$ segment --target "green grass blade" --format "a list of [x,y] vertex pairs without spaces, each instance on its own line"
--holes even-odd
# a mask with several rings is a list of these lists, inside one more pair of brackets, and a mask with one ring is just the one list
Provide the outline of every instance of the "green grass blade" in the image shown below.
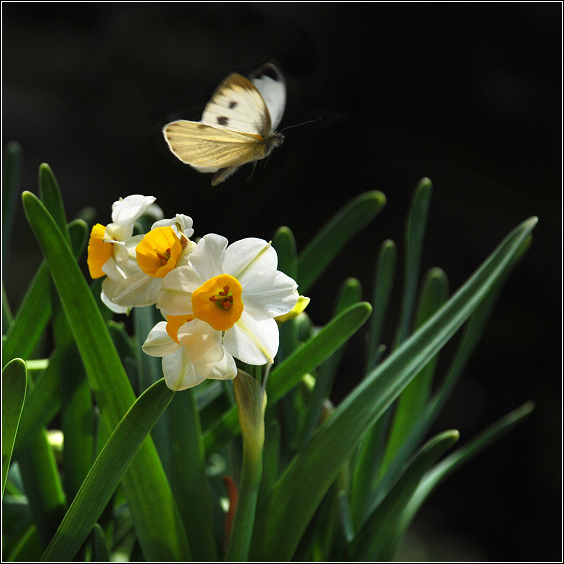
[[378,191],[371,191],[358,196],[345,205],[317,234],[298,256],[298,281],[300,293],[306,294],[326,268],[348,242],[382,210],[386,202],[384,194]]
[[[45,261],[40,266],[21,304],[7,333],[3,348],[3,362],[6,363],[12,359],[17,357],[27,360],[37,345],[44,333],[52,314],[50,290],[50,280],[49,269]],[[69,231],[71,238],[73,253],[74,257],[79,257],[83,250],[87,235],[85,223],[76,219],[69,224]]]
[[[431,393],[433,376],[438,358],[438,354],[426,364],[419,373],[404,390],[400,396],[396,407],[383,461],[380,470],[380,475],[383,474],[400,449],[415,425],[421,420]],[[414,325],[415,329],[419,328],[428,319],[444,304],[448,297],[448,282],[444,272],[440,269],[436,268],[429,271],[424,280]]]
[[[346,347],[346,342],[338,349],[320,366],[316,379],[314,388],[298,446],[298,451],[308,442],[313,435],[319,423],[324,401],[329,397],[337,371]],[[340,289],[335,308],[335,315],[339,314],[347,308],[360,301],[362,296],[362,289],[359,281],[353,278],[346,279]]]
[[2,283],[2,334],[3,336],[8,332],[9,328],[13,321],[13,315],[5,289],[3,282]]
[[278,269],[294,279],[297,277],[297,252],[295,239],[291,230],[285,226],[281,226],[275,233],[273,237],[272,244],[278,255]]
[[25,494],[29,502],[29,506],[42,543],[44,548],[48,545],[64,515],[65,509],[65,500],[61,481],[54,453],[49,441],[46,429],[42,429],[32,439],[29,443],[29,449],[19,456],[18,462]]
[[171,462],[169,479],[185,528],[195,561],[217,561],[218,557],[213,528],[213,518],[209,484],[206,472],[206,463],[200,421],[194,389],[187,389],[175,395],[166,413],[169,427],[168,432],[171,451]]
[[364,323],[370,314],[372,309],[368,302],[360,302],[347,308],[334,318],[315,335],[298,349],[282,363],[271,371],[267,384],[267,390],[269,401],[269,406],[273,405],[300,381],[305,374],[310,373],[331,355],[357,331]]
[[381,339],[386,313],[395,275],[396,261],[397,253],[395,244],[392,240],[387,240],[382,243],[378,257],[376,268],[372,303],[374,310],[371,320],[367,360],[367,373],[374,368],[379,357],[378,348],[381,343]]
[[460,467],[482,452],[486,448],[497,441],[514,428],[535,409],[533,402],[527,402],[519,408],[511,412],[488,427],[472,440],[451,454],[429,471],[419,485],[408,505],[403,513],[400,524],[399,539],[403,535],[419,509],[425,501],[440,484]]
[[340,405],[301,452],[294,458],[287,470],[277,483],[271,496],[258,510],[251,554],[251,558],[259,561],[275,559],[280,560],[290,559],[309,521],[322,498],[344,463],[358,445],[367,429],[371,427],[419,371],[420,367],[428,362],[454,334],[488,293],[499,277],[511,266],[512,258],[537,223],[537,218],[530,218],[512,231],[482,265],[446,304],[409,339],[370,374]]
[[102,528],[97,522],[92,531],[92,555],[91,562],[110,562],[111,560],[107,545],[105,536]]
[[459,439],[459,432],[452,430],[443,432],[426,443],[414,457],[394,486],[370,516],[364,525],[358,532],[347,551],[346,559],[356,561],[385,561],[390,560],[403,530],[399,522],[406,507],[424,476],[438,458]]
[[423,178],[416,187],[406,224],[405,241],[406,248],[405,263],[405,282],[400,323],[397,339],[397,343],[401,344],[410,333],[419,277],[419,273],[423,243],[432,188],[432,182],[427,178]]
[[26,394],[26,371],[25,362],[20,359],[15,359],[6,365],[2,372],[2,495],[3,497],[9,467]]
[[21,537],[19,541],[10,553],[6,561],[13,562],[38,562],[44,549],[40,540],[38,531],[35,525],[31,525],[24,533]]
[[419,421],[408,436],[404,437],[404,443],[378,484],[376,493],[370,501],[373,507],[395,481],[405,462],[431,427],[433,422],[448,399],[454,387],[458,381],[468,361],[476,347],[483,333],[497,299],[507,277],[522,257],[530,245],[532,237],[528,236],[513,257],[509,266],[494,284],[490,291],[478,306],[467,322],[443,381],[437,391],[429,402]]
[[39,184],[40,198],[44,205],[67,240],[69,240],[69,236],[67,226],[67,221],[62,198],[58,184],[50,167],[45,162],[39,166]]
[[[304,375],[311,372],[332,354],[360,328],[371,312],[371,305],[365,302],[361,302],[348,308],[332,320],[315,335],[302,345],[289,357],[272,371],[267,381],[268,408],[272,408],[284,395],[301,381]],[[232,406],[217,423],[204,433],[204,445],[207,453],[217,448],[226,441],[236,435],[239,429],[238,424],[236,407]]]
[[56,349],[49,360],[49,364],[36,381],[34,387],[29,391],[22,411],[18,433],[15,443],[13,456],[17,458],[24,449],[29,448],[28,441],[44,427],[48,425],[60,410],[62,402],[60,392],[60,355]]
[[[151,429],[173,398],[174,393],[166,387],[164,380],[160,380],[138,398],[116,428],[100,453],[47,549],[43,555],[42,561],[70,561],[87,538],[130,464],[136,455]],[[167,531],[163,526],[159,536],[154,538],[153,542],[159,544],[167,542]]]
[[[23,197],[25,211],[47,261],[62,304],[78,348],[99,408],[101,422],[108,437],[134,401],[135,396],[97,305],[83,276],[63,236],[41,202],[32,193],[26,192]],[[151,560],[173,560],[182,559],[190,553],[185,534],[170,487],[152,440],[147,440],[143,444],[138,454],[125,475],[122,484],[126,496],[129,501],[137,534],[146,557]]]

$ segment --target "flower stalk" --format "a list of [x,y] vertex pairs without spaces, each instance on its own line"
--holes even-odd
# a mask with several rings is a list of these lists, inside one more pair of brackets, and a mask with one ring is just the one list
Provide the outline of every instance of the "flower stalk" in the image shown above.
[[253,529],[258,492],[262,477],[263,465],[263,452],[265,428],[264,423],[264,416],[266,405],[266,393],[264,388],[258,381],[239,369],[237,377],[233,381],[234,396],[238,409],[238,414],[243,441],[243,456],[238,498],[236,511],[226,556],[227,561],[247,561]]

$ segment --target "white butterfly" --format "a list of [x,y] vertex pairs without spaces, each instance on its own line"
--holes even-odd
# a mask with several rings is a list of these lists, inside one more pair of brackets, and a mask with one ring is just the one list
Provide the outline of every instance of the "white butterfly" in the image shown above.
[[201,122],[179,120],[166,124],[163,129],[163,134],[172,153],[183,162],[202,172],[216,172],[211,182],[214,187],[236,171],[239,166],[265,158],[283,141],[283,135],[275,131],[283,115],[286,97],[285,81],[279,70],[273,64],[266,64],[253,72],[248,79],[238,73],[232,73],[219,85],[204,110]]

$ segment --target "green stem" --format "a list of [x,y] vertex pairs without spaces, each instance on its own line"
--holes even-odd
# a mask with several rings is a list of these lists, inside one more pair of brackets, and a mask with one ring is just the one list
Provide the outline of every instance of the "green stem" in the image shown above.
[[262,476],[263,465],[262,458],[262,448],[250,448],[244,441],[243,448],[243,460],[238,501],[226,557],[227,562],[238,562],[247,560],[252,535],[258,491]]

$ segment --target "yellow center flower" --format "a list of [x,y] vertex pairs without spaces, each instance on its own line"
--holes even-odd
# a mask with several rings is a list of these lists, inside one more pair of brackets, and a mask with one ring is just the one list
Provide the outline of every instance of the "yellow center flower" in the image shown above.
[[158,278],[164,278],[176,265],[177,260],[183,249],[181,241],[170,226],[158,227],[148,232],[136,248],[137,260],[139,266],[144,273],[150,276]]
[[167,319],[166,330],[169,336],[178,344],[180,344],[178,340],[178,331],[183,324],[196,318],[196,315],[181,315],[175,316],[167,315]]
[[91,277],[95,279],[106,275],[102,270],[102,267],[108,259],[112,256],[113,252],[112,243],[102,241],[106,230],[106,227],[98,223],[92,229],[88,245],[88,257],[87,261]]
[[222,274],[210,279],[193,292],[192,297],[192,309],[197,318],[206,322],[214,329],[218,331],[225,331],[231,328],[240,318],[244,307],[242,299],[242,287],[238,280],[231,276],[226,274]]

